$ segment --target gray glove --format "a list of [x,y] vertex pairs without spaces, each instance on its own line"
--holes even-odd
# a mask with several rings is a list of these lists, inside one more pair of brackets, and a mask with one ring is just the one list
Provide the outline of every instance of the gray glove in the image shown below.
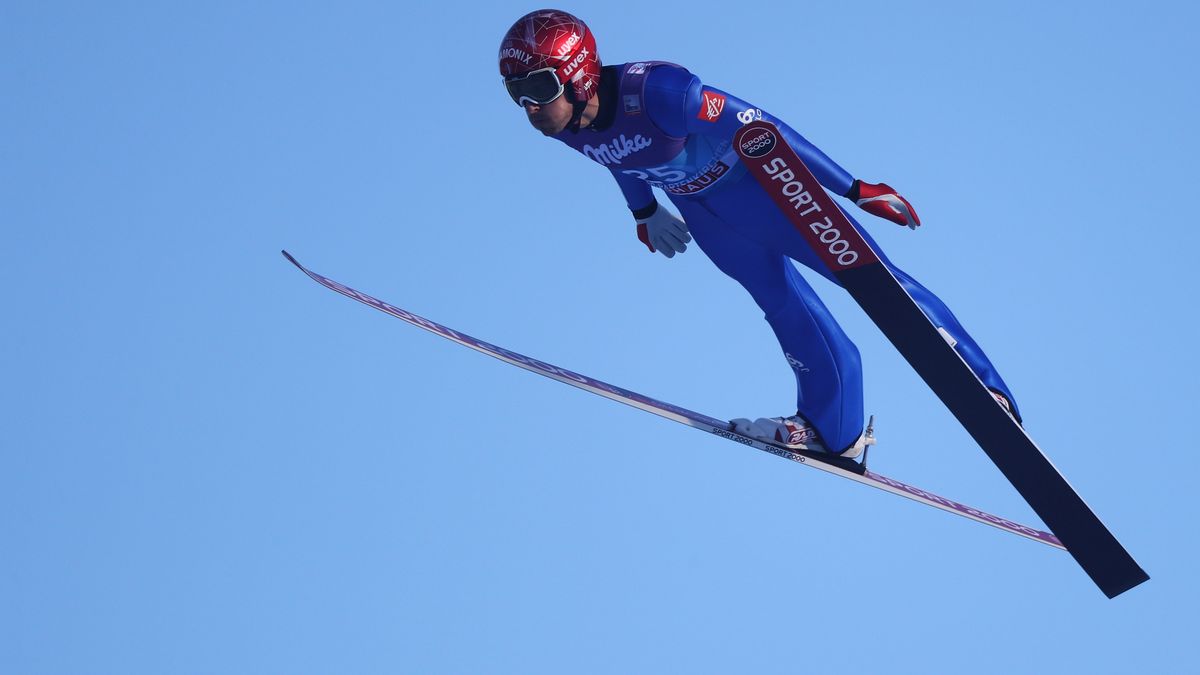
[[684,252],[687,248],[686,244],[691,241],[686,223],[668,210],[659,205],[652,214],[644,218],[637,219],[637,231],[638,237],[649,249],[651,253],[660,252],[668,258],[672,258],[675,254]]

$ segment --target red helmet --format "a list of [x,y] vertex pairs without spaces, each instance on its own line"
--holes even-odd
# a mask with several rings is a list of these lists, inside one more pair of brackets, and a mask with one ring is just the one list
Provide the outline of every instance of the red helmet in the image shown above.
[[[582,20],[564,11],[543,8],[519,18],[506,33],[499,48],[499,66],[501,75],[508,81],[514,83],[535,73],[553,74],[555,92],[550,99],[556,98],[569,85],[576,103],[584,103],[597,94],[601,70],[601,63],[597,54],[594,36]],[[519,87],[509,86],[510,93],[518,103],[522,103]],[[523,96],[537,103],[547,103],[546,96],[540,93],[535,96]]]

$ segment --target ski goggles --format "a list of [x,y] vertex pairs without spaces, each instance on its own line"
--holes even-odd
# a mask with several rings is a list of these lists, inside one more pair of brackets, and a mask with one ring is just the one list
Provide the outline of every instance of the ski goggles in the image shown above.
[[545,105],[557,99],[564,91],[564,86],[553,67],[533,71],[521,76],[505,80],[506,89],[512,98],[518,105],[523,107],[528,103],[539,105]]

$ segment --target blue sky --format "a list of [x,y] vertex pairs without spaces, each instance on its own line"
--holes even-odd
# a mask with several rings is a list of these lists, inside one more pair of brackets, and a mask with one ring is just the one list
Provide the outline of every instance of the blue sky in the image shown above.
[[[788,413],[794,381],[754,303],[695,249],[670,261],[647,254],[607,172],[533,131],[501,89],[494,52],[507,25],[534,5],[458,3],[6,3],[0,6],[0,273],[6,292],[0,388],[0,671],[16,673],[263,673],[1194,672],[1195,459],[1190,424],[1195,413],[1196,167],[1195,9],[1187,3],[1016,3],[965,10],[960,3],[575,4],[567,7],[592,24],[605,62],[669,59],[785,119],[858,177],[897,186],[926,222],[918,233],[864,218],[891,258],[943,297],[987,350],[1019,396],[1030,432],[1153,578],[1115,601],[1106,600],[1066,554],[663,421],[493,361],[332,294],[307,280],[277,254],[284,247],[318,272],[498,345],[721,418]],[[868,409],[878,417],[873,469],[1023,523],[1037,519],[845,293],[816,278],[813,282],[865,355]]]

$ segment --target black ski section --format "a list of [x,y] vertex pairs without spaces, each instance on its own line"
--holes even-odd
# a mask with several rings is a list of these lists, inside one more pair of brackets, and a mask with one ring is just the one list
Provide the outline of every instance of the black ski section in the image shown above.
[[1109,599],[1149,579],[1147,575],[1019,425],[1015,424],[927,318],[887,268],[881,264],[872,264],[838,274],[841,283],[940,399]]
[[771,123],[759,120],[743,127],[735,137],[734,146],[746,166],[831,270],[838,280],[958,420],[1096,584],[1110,599],[1150,578],[1146,574],[1018,424],[1013,421],[955,350],[951,347],[874,252]]

